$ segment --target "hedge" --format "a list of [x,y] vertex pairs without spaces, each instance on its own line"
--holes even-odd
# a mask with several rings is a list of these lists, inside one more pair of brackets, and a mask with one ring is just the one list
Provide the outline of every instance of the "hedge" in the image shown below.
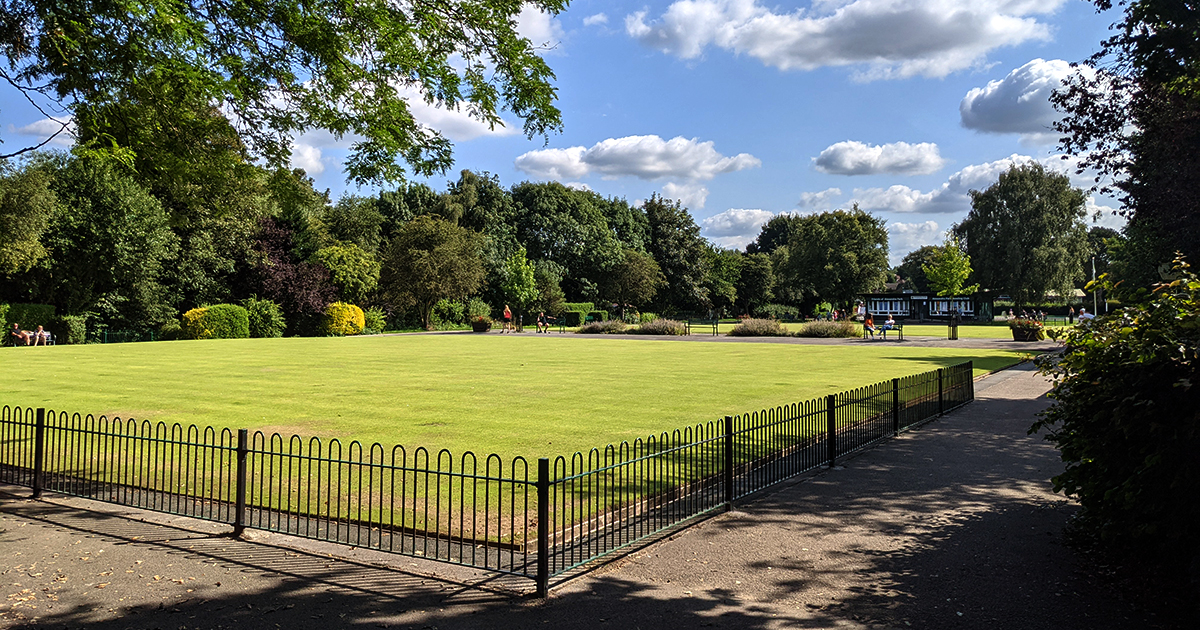
[[577,327],[583,324],[584,313],[577,311],[564,311],[561,316],[564,320],[564,324],[569,327]]
[[595,306],[593,302],[584,302],[578,303],[562,302],[562,312],[572,312],[587,313],[595,310]]
[[55,344],[82,344],[86,343],[86,317],[78,315],[74,316],[68,315],[53,319],[49,329],[51,333],[55,335]]
[[282,337],[287,325],[280,306],[271,300],[254,298],[242,300],[242,306],[247,310],[249,321],[249,329],[250,337],[257,338],[275,338]]
[[210,306],[196,308],[184,313],[182,324],[184,336],[189,339],[249,338],[249,318],[247,310],[242,306],[231,304],[218,304]]
[[55,318],[55,309],[54,305],[38,304],[9,304],[5,314],[4,327],[8,330],[14,322],[20,324],[22,329],[34,330],[39,324],[48,329]]
[[335,336],[356,335],[361,333],[365,326],[365,316],[361,308],[355,305],[339,302],[334,302],[327,307],[323,321],[325,334]]
[[588,316],[592,318],[592,320],[597,322],[602,321],[607,321],[610,319],[608,311],[604,310],[593,310],[588,312]]

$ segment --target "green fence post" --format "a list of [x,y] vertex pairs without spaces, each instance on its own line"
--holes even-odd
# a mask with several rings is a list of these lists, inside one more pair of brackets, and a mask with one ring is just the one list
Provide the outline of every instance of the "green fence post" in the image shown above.
[[900,408],[899,385],[899,378],[892,378],[893,399],[892,403],[893,411],[893,435],[898,435],[900,424]]
[[546,598],[548,594],[549,572],[549,533],[550,529],[549,516],[550,459],[542,457],[538,461],[538,476],[536,482],[536,486],[538,501],[537,512],[538,516],[537,525],[537,561],[536,594],[537,598]]
[[828,455],[828,465],[830,468],[834,467],[837,453],[836,438],[836,397],[833,393],[826,397],[827,407],[827,433]]
[[45,408],[37,408],[36,413],[35,424],[34,469],[32,494],[32,498],[36,499],[41,497],[44,481],[45,424]]
[[724,439],[724,460],[725,468],[724,473],[725,507],[726,511],[731,511],[733,508],[734,490],[733,486],[734,466],[734,433],[732,428],[733,416],[725,416],[724,423],[725,432]]
[[248,433],[248,429],[238,429],[238,442],[236,452],[237,463],[236,476],[235,513],[234,515],[233,532],[234,537],[240,537],[245,530],[245,520],[247,485]]
[[938,412],[940,416],[945,413],[944,395],[944,369],[940,368],[937,370],[938,388]]

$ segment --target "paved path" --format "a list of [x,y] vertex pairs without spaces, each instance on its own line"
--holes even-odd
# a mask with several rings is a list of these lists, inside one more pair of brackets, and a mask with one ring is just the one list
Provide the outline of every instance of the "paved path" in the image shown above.
[[999,373],[977,383],[978,402],[813,477],[789,485],[591,574],[558,587],[546,602],[513,595],[499,588],[463,586],[479,577],[472,571],[255,533],[249,543],[220,537],[228,528],[108,506],[82,512],[75,507],[99,505],[65,498],[27,502],[25,489],[0,486],[0,627],[185,628],[613,628],[913,628],[1114,629],[1155,627],[1154,620],[1089,581],[1062,540],[1062,527],[1074,507],[1050,492],[1048,479],[1061,466],[1051,446],[1025,433],[1035,413],[1046,406],[1046,383],[1026,367]]

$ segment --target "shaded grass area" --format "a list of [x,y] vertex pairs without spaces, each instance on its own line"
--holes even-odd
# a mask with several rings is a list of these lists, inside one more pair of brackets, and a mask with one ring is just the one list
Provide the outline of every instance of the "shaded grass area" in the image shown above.
[[741,343],[706,344],[651,340],[452,334],[338,338],[222,340],[2,349],[0,355],[6,387],[0,404],[237,428],[395,444],[533,458],[575,452],[745,412],[785,404],[974,359],[977,375],[1019,362],[1021,352],[871,345],[847,347]]

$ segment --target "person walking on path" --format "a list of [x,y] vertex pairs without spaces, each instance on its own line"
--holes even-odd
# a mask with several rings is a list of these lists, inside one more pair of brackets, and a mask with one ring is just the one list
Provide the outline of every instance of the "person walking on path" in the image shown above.
[[515,332],[515,328],[512,321],[513,315],[509,305],[506,304],[503,311],[503,319],[502,334],[505,332]]

